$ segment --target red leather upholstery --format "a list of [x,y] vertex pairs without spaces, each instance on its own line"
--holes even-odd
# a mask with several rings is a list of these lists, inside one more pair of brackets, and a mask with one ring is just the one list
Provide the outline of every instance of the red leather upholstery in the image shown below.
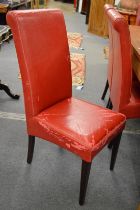
[[106,109],[72,98],[71,97],[71,89],[72,85],[71,76],[69,51],[66,32],[63,15],[59,10],[31,10],[27,11],[12,11],[8,13],[7,20],[12,30],[13,34],[22,77],[24,95],[28,134],[40,137],[53,142],[77,154],[86,161],[90,162],[96,153],[102,149],[115,135],[123,129],[125,120],[124,116]]
[[108,143],[109,140],[121,130],[124,126],[125,117],[123,115],[115,113],[109,110],[75,99],[71,98],[71,78],[70,61],[68,45],[66,32],[63,15],[59,10],[37,10],[31,11],[13,11],[8,13],[7,18],[8,23],[12,29],[13,33],[18,57],[22,78],[24,93],[28,134],[40,137],[48,140],[60,145],[65,148],[79,155],[83,159],[90,162],[95,154],[104,146]]
[[72,86],[70,60],[67,36],[64,20],[64,18],[61,11],[57,10],[23,10],[21,11],[14,11],[8,12],[7,19],[8,23],[11,27],[14,38],[22,79],[25,103],[25,107],[29,140],[27,162],[31,164],[34,149],[35,137],[36,136],[52,142],[76,154],[82,158],[81,186],[79,200],[80,205],[84,205],[86,190],[92,159],[102,148],[112,140],[113,145],[110,169],[113,170],[119,145],[121,134],[125,124],[125,116],[107,109],[88,103],[84,101],[72,98]]
[[136,25],[140,26],[140,4],[138,4],[137,14],[136,21]]
[[[19,11],[8,14],[12,17],[8,21],[11,26],[15,25],[17,28],[16,29],[12,27],[12,30],[14,34],[14,38],[16,41],[16,46],[18,57],[20,69],[22,69],[21,73],[25,98],[25,104],[27,119],[36,115],[46,108],[66,98],[71,97],[72,92],[71,81],[71,71],[69,50],[67,41],[66,30],[63,16],[60,11],[54,11],[50,10],[46,11],[38,10],[31,11]],[[35,19],[35,13],[38,16]],[[50,36],[48,36],[48,31],[50,32]],[[51,16],[53,12],[55,15]]]
[[112,34],[110,34],[111,42],[109,43],[113,43],[109,46],[112,48],[113,56],[113,72],[111,85],[110,98],[112,102],[113,106],[113,110],[120,112],[125,114],[127,118],[133,118],[140,117],[140,90],[136,81],[132,83],[132,59],[131,46],[130,35],[128,25],[126,21],[123,16],[118,13],[115,9],[106,10],[106,8],[105,8],[109,24],[109,26],[112,30]]
[[30,120],[30,126],[29,133],[44,139],[46,139],[55,143],[66,149],[71,151],[79,155],[84,161],[91,162],[94,156],[115,136],[123,129],[124,125],[124,116],[120,115],[98,106],[93,105],[83,101],[72,98],[70,98],[62,101],[45,110],[35,117]]

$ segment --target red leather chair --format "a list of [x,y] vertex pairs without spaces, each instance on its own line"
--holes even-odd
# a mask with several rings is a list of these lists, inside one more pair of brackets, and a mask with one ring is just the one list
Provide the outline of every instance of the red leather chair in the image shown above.
[[[126,115],[126,118],[139,118],[140,116],[140,85],[138,81],[136,80],[132,80],[132,60],[131,45],[130,34],[127,22],[126,21],[115,9],[106,10],[106,6],[105,9],[109,24],[109,27],[112,32],[110,35],[111,35],[111,40],[112,46],[111,46],[113,54],[113,70],[111,86],[110,93],[110,103],[114,111],[120,112]],[[109,105],[108,108],[110,108]]]
[[22,79],[24,96],[27,127],[29,138],[27,161],[30,165],[32,161],[35,141],[35,136],[54,143],[79,156],[82,160],[81,180],[79,201],[80,205],[84,204],[86,191],[90,170],[92,160],[101,149],[112,140],[113,146],[110,169],[113,170],[116,158],[122,131],[125,123],[125,116],[107,109],[76,99],[72,97],[72,85],[70,59],[66,29],[62,12],[58,10],[25,10],[23,11],[12,11],[7,13],[7,21],[11,28],[13,34],[21,73]]
[[140,4],[138,4],[137,14],[136,21],[136,25],[140,26]]

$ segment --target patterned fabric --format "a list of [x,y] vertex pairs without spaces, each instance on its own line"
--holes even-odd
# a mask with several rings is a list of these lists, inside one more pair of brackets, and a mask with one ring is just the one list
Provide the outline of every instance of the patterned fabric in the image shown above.
[[69,32],[67,33],[69,46],[71,48],[80,48],[83,38],[82,34],[78,33],[73,33]]
[[106,48],[105,46],[103,50],[104,52],[105,59],[108,59],[109,57],[109,47],[107,45]]
[[85,58],[86,58],[85,54],[71,53],[70,58],[71,56],[71,62],[72,78],[72,85],[75,86],[83,85],[85,80],[86,65]]
[[4,25],[0,25],[0,47],[1,45],[4,41],[10,40],[8,39],[12,36],[11,29],[9,27],[9,26]]

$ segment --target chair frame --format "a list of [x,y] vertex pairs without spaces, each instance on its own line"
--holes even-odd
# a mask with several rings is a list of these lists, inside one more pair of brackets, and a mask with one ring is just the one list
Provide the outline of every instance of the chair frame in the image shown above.
[[[103,148],[107,144],[112,141],[112,152],[110,166],[110,170],[113,170],[115,165],[117,155],[122,131],[125,125],[125,116],[117,113],[112,113],[108,110],[89,103],[72,98],[72,81],[71,74],[69,49],[67,40],[66,29],[63,15],[60,10],[37,10],[33,11],[14,11],[7,14],[8,23],[12,29],[14,39],[20,66],[24,93],[26,118],[27,124],[28,142],[27,163],[31,165],[33,157],[35,144],[35,136],[45,140],[48,140],[53,143],[77,155],[82,159],[79,204],[84,205],[88,182],[91,168],[92,160]],[[88,123],[88,125],[82,125],[80,133],[76,130],[68,126],[68,134],[64,124],[68,125],[67,120],[71,114],[76,118],[79,114],[79,107],[81,110],[85,107],[89,108],[88,115],[83,117]],[[39,35],[42,39],[42,46],[46,46],[40,48],[40,43],[36,44],[36,37],[34,37],[33,42],[29,42],[28,35],[25,37],[25,33],[29,34],[30,31],[34,30],[37,23],[41,30],[43,26],[44,33],[38,29]],[[96,121],[91,115],[91,123],[90,120],[90,113],[94,113],[98,110],[101,115],[97,116],[97,120],[101,121],[101,125],[103,129],[103,135],[99,136],[97,131],[100,131],[96,125]],[[55,43],[57,43],[60,50],[56,50],[56,55],[57,61],[54,66],[53,71],[51,64],[54,59],[54,52],[50,53],[50,50],[55,47]],[[55,125],[55,119],[57,120],[58,115],[66,114],[64,121],[56,121],[56,128]],[[85,132],[92,123],[93,128],[86,133],[88,142],[85,141]],[[59,74],[64,74],[65,80],[59,81]],[[47,116],[55,113],[57,117],[53,119]],[[50,62],[46,62],[47,55],[50,55]],[[58,37],[61,37],[59,43],[56,34],[56,29],[58,32]],[[38,58],[38,52],[41,48],[40,55],[43,59]],[[80,102],[81,106],[75,108],[74,104],[78,104]],[[89,142],[89,137],[91,140],[95,137],[95,142]],[[32,24],[32,20],[36,17],[37,21]],[[106,116],[109,112],[109,120],[106,121]],[[37,89],[38,81],[40,84],[40,90]],[[55,77],[56,81],[55,86],[52,85]],[[51,32],[46,40],[46,37],[49,31]],[[54,25],[50,23],[51,19],[54,23]],[[34,75],[34,67],[37,73]],[[74,137],[70,133],[74,131]],[[43,73],[40,74],[41,67]],[[42,88],[47,91],[42,92]],[[82,135],[82,139],[76,139],[80,137]],[[96,136],[99,141],[96,142]],[[28,14],[30,18],[28,22]],[[46,114],[48,120],[46,122]],[[109,132],[105,132],[107,128]],[[55,39],[52,39],[52,34]],[[40,62],[36,60],[37,57]],[[109,125],[113,126],[111,129]],[[101,109],[104,112],[100,112]],[[54,77],[54,72],[56,73]],[[44,99],[44,94],[46,95]]]

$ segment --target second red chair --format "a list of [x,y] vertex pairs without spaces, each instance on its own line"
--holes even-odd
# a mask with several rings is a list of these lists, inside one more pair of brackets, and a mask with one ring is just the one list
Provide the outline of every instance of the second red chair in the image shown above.
[[132,58],[130,34],[128,25],[126,21],[122,15],[120,14],[114,9],[107,10],[108,6],[108,4],[105,8],[109,24],[109,28],[111,29],[112,33],[110,34],[111,42],[110,42],[112,46],[111,45],[113,56],[113,64],[112,79],[110,93],[110,102],[108,108],[113,108],[114,111],[120,112],[126,115],[127,119],[130,118],[139,118],[140,116],[140,85],[138,81],[139,80],[132,80],[132,72],[133,74],[132,65]]

